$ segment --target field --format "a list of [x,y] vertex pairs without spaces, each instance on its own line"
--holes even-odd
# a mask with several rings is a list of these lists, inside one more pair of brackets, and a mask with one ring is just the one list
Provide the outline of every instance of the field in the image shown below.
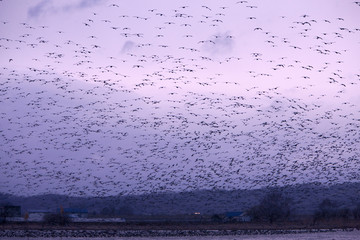
[[249,222],[251,223],[226,223],[204,222],[164,222],[150,223],[142,222],[120,223],[71,223],[64,225],[53,225],[42,223],[29,222],[27,223],[8,223],[0,224],[0,230],[49,230],[53,229],[66,230],[283,230],[328,229],[342,229],[353,228],[360,229],[360,220],[346,220],[336,219],[334,220],[325,220],[314,223],[307,220],[290,222],[262,223],[257,222],[255,223]]
[[229,223],[195,222],[191,223],[187,222],[173,222],[151,223],[140,222],[126,223],[72,223],[65,225],[52,225],[40,223],[5,223],[0,226],[0,238],[20,238],[24,237],[41,238],[68,237],[66,238],[93,237],[101,238],[116,237],[150,237],[150,238],[183,236],[213,236],[246,235],[292,234],[303,233],[318,233],[338,231],[352,231],[360,229],[360,221],[349,220],[343,221],[335,220],[333,221],[319,222],[314,224],[306,222],[279,222],[271,224],[267,223]]

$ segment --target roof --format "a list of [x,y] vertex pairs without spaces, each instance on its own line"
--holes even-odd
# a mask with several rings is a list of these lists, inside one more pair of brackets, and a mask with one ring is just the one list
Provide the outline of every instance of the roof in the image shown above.
[[0,207],[1,208],[9,208],[7,209],[12,208],[18,208],[16,209],[21,208],[21,206],[7,205],[3,205],[1,206]]
[[31,213],[51,213],[51,211],[49,210],[29,210],[26,212]]
[[[65,208],[63,209],[65,213],[88,213],[88,210],[87,209],[73,208]],[[61,209],[57,209],[58,213],[60,210]]]
[[226,217],[237,217],[242,215],[244,213],[242,212],[228,212],[224,215],[226,215]]

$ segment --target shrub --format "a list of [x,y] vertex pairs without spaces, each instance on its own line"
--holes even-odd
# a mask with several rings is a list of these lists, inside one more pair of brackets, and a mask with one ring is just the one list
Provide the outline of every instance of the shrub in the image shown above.
[[66,214],[56,213],[53,213],[45,215],[43,221],[48,224],[55,225],[66,225],[70,223],[71,221],[70,217]]
[[214,222],[222,222],[223,220],[223,219],[220,215],[216,214],[215,214],[211,216],[211,220]]

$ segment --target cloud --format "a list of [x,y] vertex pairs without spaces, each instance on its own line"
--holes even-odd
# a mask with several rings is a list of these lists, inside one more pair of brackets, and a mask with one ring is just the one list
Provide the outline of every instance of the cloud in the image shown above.
[[66,1],[61,1],[47,0],[43,0],[34,6],[29,8],[28,12],[28,16],[32,18],[36,18],[40,16],[41,15],[52,13],[52,14],[60,12],[68,12],[70,11],[84,9],[89,8],[105,2],[100,0],[96,0]]
[[97,0],[82,0],[75,3],[65,5],[62,9],[62,10],[66,12],[67,11],[75,10],[79,9],[83,9],[95,6],[105,1]]
[[82,0],[82,1],[78,3],[76,8],[85,8],[94,6],[99,4],[103,1],[99,0]]
[[123,46],[121,50],[122,55],[123,54],[131,50],[135,45],[136,44],[132,41],[126,41]]
[[231,52],[234,46],[235,42],[234,41],[234,37],[228,32],[224,32],[226,33],[220,33],[212,35],[207,41],[204,41],[203,45],[203,49],[213,55],[221,55],[226,54]]
[[36,18],[45,13],[48,9],[47,9],[51,3],[51,0],[43,0],[34,6],[29,8],[28,12],[28,16],[32,18]]

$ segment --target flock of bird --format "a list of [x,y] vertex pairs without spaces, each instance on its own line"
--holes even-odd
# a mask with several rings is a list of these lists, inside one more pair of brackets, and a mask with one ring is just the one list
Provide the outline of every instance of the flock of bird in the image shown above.
[[[277,15],[265,14],[265,4],[254,0],[217,2],[203,5],[199,2],[183,5],[179,2],[128,11],[121,1],[104,1],[98,11],[95,7],[79,9],[81,18],[76,21],[64,19],[39,25],[37,21],[17,22],[0,18],[0,108],[0,191],[17,195],[30,195],[44,193],[102,196],[119,194],[124,195],[170,191],[190,191],[200,189],[247,189],[315,182],[326,184],[345,182],[358,182],[360,178],[360,114],[358,93],[360,89],[359,47],[360,28],[349,23],[346,16],[324,18],[306,13]],[[360,11],[359,2],[346,3]],[[37,18],[50,18],[46,13],[39,12]],[[52,16],[70,14],[53,11]]]

